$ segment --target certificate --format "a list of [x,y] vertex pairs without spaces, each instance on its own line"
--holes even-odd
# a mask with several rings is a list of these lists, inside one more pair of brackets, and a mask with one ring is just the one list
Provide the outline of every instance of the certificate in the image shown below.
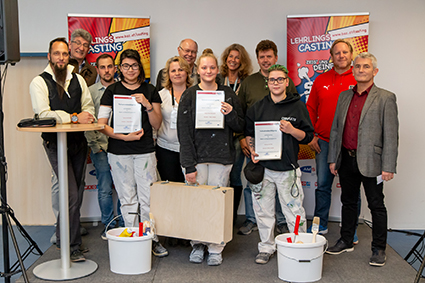
[[282,133],[280,130],[280,121],[265,121],[263,122],[255,122],[255,151],[258,155],[254,160],[270,160],[281,159],[282,151]]
[[196,108],[195,129],[224,129],[224,115],[220,112],[221,108],[221,104],[224,100],[225,96],[224,91],[201,91],[197,90],[196,93]]
[[122,95],[114,95],[113,113],[114,119],[113,118],[114,129],[114,133],[129,133],[141,130],[142,121],[141,108],[141,104],[137,103],[135,97]]

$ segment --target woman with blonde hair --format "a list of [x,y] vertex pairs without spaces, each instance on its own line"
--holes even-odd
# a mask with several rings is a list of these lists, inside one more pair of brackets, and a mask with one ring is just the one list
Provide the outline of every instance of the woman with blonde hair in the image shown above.
[[[229,176],[235,157],[233,145],[233,133],[242,131],[244,127],[244,120],[242,108],[238,98],[231,88],[216,83],[215,79],[219,71],[217,59],[213,54],[211,49],[206,49],[198,60],[198,73],[200,77],[200,83],[186,90],[183,94],[179,105],[177,122],[178,126],[178,134],[180,145],[180,158],[181,164],[185,172],[185,178],[188,183],[198,183],[204,185],[227,186],[229,180]],[[215,92],[224,94],[224,100],[221,104],[220,112],[224,117],[224,128],[216,128],[200,129],[195,126],[197,99],[201,91]],[[197,241],[191,241],[193,249],[189,258],[190,262],[195,263],[202,263],[204,256],[206,247],[209,253],[207,260],[208,265],[220,265],[222,262],[222,254],[225,244],[216,244]]]
[[179,182],[184,182],[184,176],[181,169],[180,162],[180,146],[177,134],[177,114],[181,96],[186,89],[192,85],[191,73],[189,64],[182,57],[176,56],[169,59],[166,63],[163,75],[163,88],[159,93],[162,101],[161,108],[162,117],[163,117],[161,126],[157,133],[157,143],[156,148],[157,166],[161,179],[164,180]]

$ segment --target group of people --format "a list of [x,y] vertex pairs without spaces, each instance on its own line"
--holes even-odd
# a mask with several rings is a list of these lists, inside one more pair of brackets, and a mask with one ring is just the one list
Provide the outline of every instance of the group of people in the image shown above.
[[[275,252],[274,227],[280,233],[294,230],[296,216],[301,215],[300,231],[305,233],[307,224],[303,201],[304,197],[298,160],[299,144],[308,144],[316,152],[318,183],[315,214],[321,218],[320,232],[326,233],[333,176],[339,173],[342,187],[342,217],[341,240],[327,251],[334,254],[352,250],[358,215],[360,182],[363,183],[374,223],[371,265],[383,265],[385,254],[386,209],[383,202],[382,183],[375,180],[382,172],[382,180],[390,180],[395,172],[398,138],[397,111],[394,94],[378,88],[372,83],[377,71],[376,58],[368,53],[359,54],[351,68],[353,53],[351,45],[345,40],[335,40],[330,52],[335,67],[317,78],[306,106],[302,101],[285,67],[277,63],[278,57],[276,44],[268,39],[259,42],[255,51],[260,71],[251,75],[253,68],[248,53],[241,44],[231,44],[221,55],[221,65],[211,49],[205,49],[198,59],[198,44],[192,39],[183,39],[177,48],[178,55],[170,58],[158,75],[156,87],[146,82],[139,52],[130,49],[120,52],[118,65],[119,81],[113,80],[116,69],[112,56],[104,54],[96,58],[96,78],[89,81],[93,74],[85,60],[92,37],[86,31],[79,29],[72,33],[70,47],[64,38],[51,40],[48,54],[49,64],[41,75],[36,77],[31,84],[30,91],[34,112],[41,117],[54,117],[61,123],[92,123],[96,121],[105,127],[100,132],[68,133],[70,231],[71,261],[83,261],[87,249],[82,246],[79,220],[82,197],[83,175],[89,145],[98,180],[99,202],[104,226],[124,225],[113,221],[112,183],[115,186],[125,227],[134,227],[141,221],[149,219],[150,184],[160,179],[172,181],[219,186],[231,186],[235,189],[234,212],[236,217],[242,193],[244,197],[246,219],[238,234],[247,235],[258,229],[261,240],[255,262],[264,265]],[[277,121],[281,135],[281,159],[257,159],[255,136],[255,122]],[[223,116],[223,126],[215,128],[197,128],[196,117],[198,95],[201,91],[220,93],[224,98],[219,110]],[[133,132],[121,133],[114,131],[115,113],[114,95],[130,97],[140,104],[141,116],[141,129]],[[191,240],[190,262],[202,263],[206,255],[208,265],[221,265],[224,245]],[[53,170],[57,176],[56,136],[43,133],[43,143]],[[243,190],[241,176],[244,161],[260,169],[261,177],[256,182],[247,176],[248,186]],[[153,254],[160,257],[168,255],[167,251],[155,237],[152,249]],[[80,50],[73,65],[71,59],[73,46]],[[57,245],[60,247],[58,222],[56,233]]]

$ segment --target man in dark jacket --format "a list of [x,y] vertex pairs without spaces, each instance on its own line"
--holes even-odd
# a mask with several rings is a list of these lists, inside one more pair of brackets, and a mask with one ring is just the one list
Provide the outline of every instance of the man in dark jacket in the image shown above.
[[[261,241],[258,245],[259,253],[256,257],[256,263],[261,264],[267,263],[276,250],[274,239],[275,211],[275,198],[277,194],[290,231],[294,231],[296,216],[301,215],[300,231],[306,232],[306,224],[305,211],[302,205],[304,196],[301,184],[301,172],[297,163],[299,144],[308,144],[313,138],[314,131],[305,105],[300,99],[300,95],[285,91],[289,83],[287,69],[281,65],[273,65],[268,70],[267,84],[270,91],[268,95],[248,109],[246,116],[246,126],[245,135],[250,149],[252,162],[261,164],[264,168],[264,178],[258,185],[251,184],[253,206],[258,225],[259,233]],[[260,124],[266,124],[268,129],[262,130]],[[271,127],[272,123],[276,126]]]

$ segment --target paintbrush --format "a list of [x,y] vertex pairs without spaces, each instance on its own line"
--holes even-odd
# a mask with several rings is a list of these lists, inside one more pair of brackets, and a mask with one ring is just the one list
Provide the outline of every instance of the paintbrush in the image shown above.
[[316,241],[316,235],[318,234],[319,230],[320,222],[320,218],[316,216],[313,220],[312,227],[311,232],[312,230],[313,236],[312,243],[315,243]]

